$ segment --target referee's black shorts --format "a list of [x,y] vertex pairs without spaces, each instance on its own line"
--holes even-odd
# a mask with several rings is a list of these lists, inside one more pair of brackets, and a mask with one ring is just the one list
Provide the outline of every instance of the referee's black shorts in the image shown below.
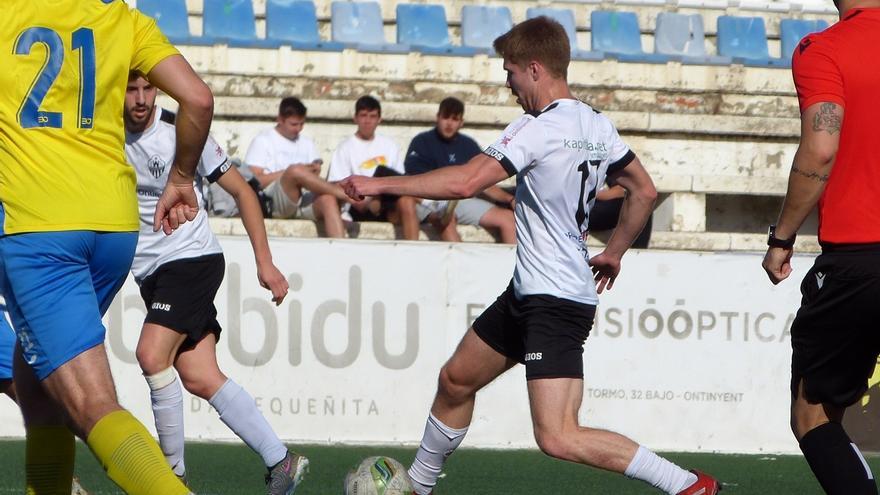
[[140,291],[148,312],[144,323],[154,323],[188,336],[181,348],[183,350],[191,348],[210,332],[219,338],[221,327],[218,321],[214,298],[223,280],[225,269],[224,254],[211,254],[199,257],[171,261],[163,264],[141,282]]
[[512,284],[474,321],[473,328],[478,336],[497,352],[526,366],[526,378],[530,380],[541,378],[583,378],[583,346],[593,324],[596,306],[572,301],[547,295],[529,295],[517,300]]
[[880,350],[880,256],[880,246],[872,246],[826,249],[817,259],[801,283],[802,303],[792,326],[791,335],[793,352],[791,390],[793,399],[798,397],[798,384],[803,381],[805,396],[809,403],[825,403],[840,407],[846,407],[858,401],[866,392],[868,379],[872,376]]

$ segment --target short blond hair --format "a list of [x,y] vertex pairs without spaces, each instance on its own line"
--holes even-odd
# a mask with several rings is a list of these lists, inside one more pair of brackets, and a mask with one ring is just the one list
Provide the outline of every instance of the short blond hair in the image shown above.
[[552,76],[563,79],[567,78],[567,69],[570,62],[570,44],[569,39],[563,27],[556,21],[545,16],[540,16],[515,25],[511,30],[495,39],[493,45],[496,52],[504,58],[517,65],[523,67],[532,61],[536,61],[545,67]]

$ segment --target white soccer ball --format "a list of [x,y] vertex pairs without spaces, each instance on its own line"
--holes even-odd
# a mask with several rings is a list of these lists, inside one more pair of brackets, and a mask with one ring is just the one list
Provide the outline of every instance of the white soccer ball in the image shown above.
[[402,464],[393,458],[382,456],[375,456],[364,459],[355,470],[349,472],[345,480],[345,495],[411,495],[413,491],[406,470]]

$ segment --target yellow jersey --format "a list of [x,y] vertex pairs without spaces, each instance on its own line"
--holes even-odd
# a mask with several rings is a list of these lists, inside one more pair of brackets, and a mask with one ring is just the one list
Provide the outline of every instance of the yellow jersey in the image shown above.
[[81,230],[120,232],[139,230],[135,171],[125,162],[123,107],[129,71],[134,69],[146,75],[164,58],[178,53],[162,34],[152,19],[125,4],[123,0],[4,0],[0,5],[0,215],[3,233]]

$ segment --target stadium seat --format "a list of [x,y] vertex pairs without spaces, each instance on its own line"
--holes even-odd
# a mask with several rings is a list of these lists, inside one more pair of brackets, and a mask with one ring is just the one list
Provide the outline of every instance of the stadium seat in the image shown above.
[[780,24],[781,38],[781,57],[790,59],[795,49],[802,38],[811,33],[821,31],[828,27],[828,23],[823,20],[807,20],[783,19]]
[[396,9],[397,29],[397,43],[410,45],[415,49],[423,53],[471,56],[477,53],[475,49],[468,47],[453,46],[450,41],[445,11],[443,5],[415,4],[398,4]]
[[289,45],[294,48],[308,50],[322,50],[339,51],[343,49],[344,45],[340,43],[322,41],[319,35],[315,4],[310,0],[268,0],[266,6],[266,37],[268,41],[281,45]]
[[681,14],[665,12],[660,12],[657,18],[655,32],[655,53],[665,54],[685,63],[713,65],[728,65],[732,63],[732,58],[715,55],[708,55],[705,46],[705,34],[702,16],[698,14]]
[[541,7],[532,7],[527,9],[527,18],[530,19],[541,16],[545,16],[559,22],[565,30],[570,42],[572,59],[587,60],[602,60],[605,54],[600,51],[588,51],[580,49],[577,43],[577,39],[576,24],[573,12],[568,9],[561,9]]
[[333,41],[358,50],[368,52],[383,52],[404,53],[410,50],[409,45],[388,43],[385,38],[380,5],[376,2],[334,1],[331,5],[331,33]]
[[461,33],[463,46],[471,47],[485,53],[494,53],[493,42],[499,36],[510,30],[513,24],[509,8],[505,6],[492,7],[488,6],[467,5],[462,8],[462,18]]
[[251,0],[204,0],[203,21],[203,31],[206,37],[218,43],[223,43],[230,46],[243,47],[270,47],[277,46],[277,43],[271,43],[256,37],[255,20],[253,6]]
[[206,38],[198,38],[191,36],[188,24],[188,15],[185,0],[139,0],[136,7],[143,13],[155,19],[160,29],[173,44],[211,44]]
[[621,61],[630,62],[657,63],[664,63],[670,60],[671,56],[660,53],[645,53],[642,48],[641,37],[641,32],[638,25],[638,20],[634,12],[601,11],[592,11],[591,16],[591,46],[594,51],[604,52]]
[[732,57],[734,63],[739,63],[749,66],[766,67],[770,66],[777,67],[790,67],[790,60],[770,58],[764,20],[760,17],[739,17],[726,15],[717,17],[717,37],[718,51],[720,55]]

